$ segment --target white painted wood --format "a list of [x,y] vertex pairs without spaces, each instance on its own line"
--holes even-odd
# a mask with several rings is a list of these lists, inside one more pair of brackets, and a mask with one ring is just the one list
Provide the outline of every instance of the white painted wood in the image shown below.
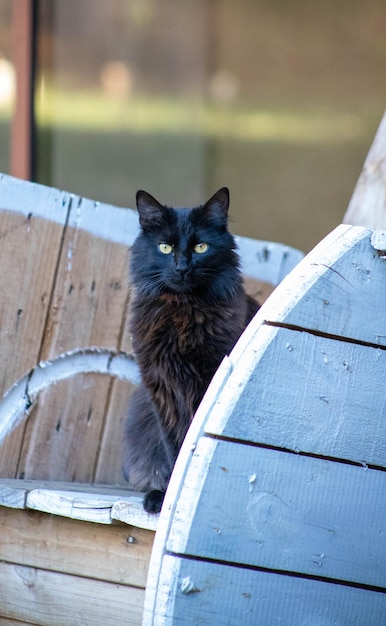
[[[159,587],[162,583],[160,567],[163,557],[166,544],[176,511],[181,510],[179,501],[189,463],[202,434],[203,425],[214,406],[218,398],[226,385],[229,374],[232,370],[232,364],[229,357],[225,357],[215,374],[209,388],[200,405],[188,431],[174,467],[159,518],[150,561],[146,589],[145,604],[146,609],[144,616],[143,626],[151,626],[157,623],[152,621],[152,613],[156,600]],[[189,505],[189,510],[184,517],[187,525],[191,525],[193,507]]]
[[30,372],[26,374],[20,379],[8,390],[0,401],[0,442],[22,421],[31,404],[43,390],[58,382],[72,377],[78,374],[91,373],[105,374],[126,380],[138,385],[140,378],[139,370],[132,356],[124,353],[118,353],[101,348],[82,348],[65,353],[51,360],[42,361]]
[[130,498],[120,499],[113,503],[111,509],[111,520],[123,522],[137,527],[156,531],[157,528],[159,515],[149,514],[144,511],[143,506],[143,494],[138,494],[138,496],[131,496]]
[[386,229],[386,163],[385,156],[386,134],[386,112],[377,131],[377,132],[373,143],[366,159],[360,176],[347,210],[343,220],[344,223],[367,227],[377,229]]
[[15,485],[15,481],[4,480],[0,480],[0,505],[10,508],[20,509],[24,509],[26,506],[26,499],[28,491],[26,487],[19,484]]
[[371,243],[374,248],[379,254],[380,258],[385,259],[386,257],[386,230],[376,230],[372,232],[371,239]]
[[[380,626],[386,622],[386,594],[371,591],[273,573],[268,573],[201,561],[180,559],[167,555],[163,558],[161,578],[154,617],[145,611],[143,625],[163,626],[201,624],[209,625],[246,626],[262,625],[267,626],[324,626],[341,625]],[[183,580],[191,582],[193,590],[185,594]]]
[[0,505],[15,508],[25,508],[80,520],[103,524],[110,524],[116,521],[120,521],[133,526],[150,530],[156,530],[159,515],[150,515],[144,512],[142,504],[143,494],[127,489],[101,485],[85,485],[74,483],[64,483],[0,479]]
[[68,491],[60,491],[49,489],[34,489],[27,494],[27,500],[26,504],[27,508],[81,520],[105,524],[112,524],[111,511],[113,503],[120,499],[118,497],[106,496],[102,494],[91,494]]
[[32,213],[34,216],[56,222],[60,224],[64,224],[68,213],[71,194],[52,188],[18,179],[0,172],[0,209],[3,211],[8,211],[21,214],[27,216]]

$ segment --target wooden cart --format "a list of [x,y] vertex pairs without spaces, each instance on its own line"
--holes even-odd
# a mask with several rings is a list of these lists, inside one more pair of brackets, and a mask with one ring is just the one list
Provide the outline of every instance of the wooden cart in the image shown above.
[[[159,520],[142,512],[140,494],[130,492],[121,479],[119,450],[122,424],[129,395],[139,376],[131,354],[127,326],[127,251],[138,230],[134,211],[111,207],[55,190],[1,176],[0,181],[0,331],[2,351],[0,385],[0,624],[55,626],[141,624],[146,580],[155,527],[157,531],[149,569],[143,625],[199,624],[224,625],[380,626],[386,623],[386,359],[386,157],[386,121],[382,123],[345,218],[377,230],[341,225],[302,261],[296,251],[277,245],[239,238],[245,273],[277,286],[217,372],[193,422],[176,465]],[[262,283],[248,281],[250,291],[262,290]]]

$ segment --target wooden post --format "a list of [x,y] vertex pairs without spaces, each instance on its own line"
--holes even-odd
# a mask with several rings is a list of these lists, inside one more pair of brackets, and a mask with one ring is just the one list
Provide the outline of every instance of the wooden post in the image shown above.
[[16,100],[11,132],[10,171],[13,176],[25,179],[31,179],[33,174],[33,89],[34,67],[34,19],[36,4],[35,0],[14,0],[12,21],[13,35],[14,62],[16,70]]
[[343,223],[375,229],[386,229],[386,162],[385,158],[386,124],[386,112],[385,112],[368,155],[366,159],[360,176],[347,210],[343,219]]

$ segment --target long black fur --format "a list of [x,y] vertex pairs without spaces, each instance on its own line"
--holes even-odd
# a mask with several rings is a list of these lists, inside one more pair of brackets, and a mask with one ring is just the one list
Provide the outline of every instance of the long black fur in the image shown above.
[[[206,204],[190,209],[176,209],[162,205],[145,191],[137,192],[137,205],[141,230],[131,250],[130,274],[134,292],[132,300],[130,327],[135,355],[141,371],[142,383],[132,396],[126,423],[125,440],[124,475],[134,488],[148,492],[144,500],[144,509],[150,512],[159,512],[164,494],[176,457],[192,418],[220,362],[231,350],[242,332],[259,307],[244,291],[235,241],[227,226],[229,195],[228,188],[221,188]],[[159,248],[159,243],[172,245],[172,252],[164,255]],[[208,247],[204,253],[194,252],[195,245],[205,243]]]

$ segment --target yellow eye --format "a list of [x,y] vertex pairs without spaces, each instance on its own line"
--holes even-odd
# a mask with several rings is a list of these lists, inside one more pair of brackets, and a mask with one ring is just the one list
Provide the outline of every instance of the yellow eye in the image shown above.
[[169,254],[171,253],[173,249],[172,245],[165,243],[160,243],[159,246],[158,245],[160,251],[164,254]]
[[199,254],[204,253],[208,250],[209,247],[207,243],[203,242],[202,243],[198,243],[198,244],[194,246],[194,251]]

